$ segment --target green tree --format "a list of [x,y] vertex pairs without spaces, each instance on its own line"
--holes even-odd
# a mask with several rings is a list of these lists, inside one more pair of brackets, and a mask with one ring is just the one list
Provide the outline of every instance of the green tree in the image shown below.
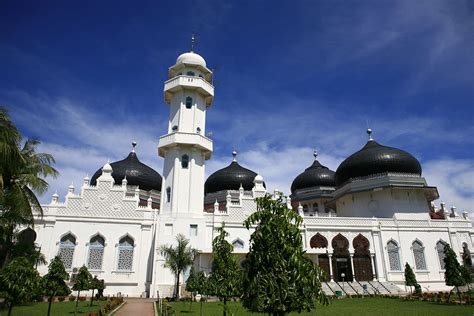
[[416,278],[416,277],[411,267],[408,263],[406,263],[405,268],[404,274],[405,276],[405,285],[410,287],[410,293],[412,293],[412,286],[414,287],[418,284]]
[[[445,281],[446,285],[455,287],[458,295],[459,300],[461,303],[461,299],[459,290],[459,286],[462,286],[466,284],[463,275],[462,271],[461,266],[456,257],[456,254],[447,243],[444,248],[444,252],[445,258],[444,257],[445,269]],[[450,297],[449,295],[448,300],[449,302]]]
[[208,295],[208,286],[209,282],[203,271],[199,271],[197,274],[196,281],[196,286],[197,284],[196,291],[201,295],[200,302],[200,315],[202,316],[203,314],[203,303],[205,299],[204,299],[203,295]]
[[75,308],[75,315],[77,312],[78,304],[81,290],[82,291],[86,291],[90,289],[91,284],[92,280],[92,276],[88,270],[86,266],[82,266],[79,270],[77,276],[76,274],[73,278],[73,285],[72,289],[77,292],[77,296]]
[[233,246],[225,239],[228,235],[224,228],[224,222],[221,227],[217,229],[218,234],[214,239],[212,245],[213,249],[212,258],[213,256],[212,270],[209,279],[211,286],[211,290],[210,294],[218,297],[223,300],[224,305],[223,314],[225,316],[227,315],[227,302],[229,298],[241,295],[242,283],[242,272],[238,265],[235,256],[232,254],[233,250]]
[[45,294],[49,297],[48,302],[48,311],[47,315],[49,316],[51,312],[51,307],[54,296],[59,295],[69,295],[71,291],[70,290],[65,281],[69,278],[69,274],[65,270],[62,260],[57,256],[51,260],[48,269],[48,273],[42,277],[42,288]]
[[196,297],[197,291],[198,293],[199,286],[198,281],[199,283],[198,277],[198,273],[195,271],[194,266],[192,266],[190,272],[188,279],[186,281],[186,291],[190,292],[192,297],[192,301],[194,301]]
[[101,296],[102,294],[102,292],[105,288],[104,280],[99,280],[96,275],[94,277],[91,281],[90,289],[92,290],[92,293],[90,305],[91,306],[93,305],[94,295],[94,291],[96,290],[98,291],[98,295]]
[[317,300],[323,304],[328,304],[328,299],[323,292],[321,286],[322,272],[305,254],[300,228],[303,220],[298,214],[288,208],[280,199],[274,200],[267,194],[264,198],[257,198],[257,211],[248,217],[244,223],[248,230],[256,224],[255,231],[251,234],[250,247],[244,266],[243,295],[243,304],[249,311],[267,313],[273,315],[284,315],[293,311],[300,312],[305,310],[309,311],[314,308]]
[[179,299],[179,282],[181,273],[193,264],[195,256],[197,255],[197,250],[189,246],[190,241],[183,234],[178,234],[176,237],[177,244],[176,248],[171,245],[164,245],[159,248],[161,254],[165,259],[164,267],[168,268],[172,271],[175,276],[176,281],[175,286],[174,297]]
[[37,271],[31,263],[25,258],[19,257],[11,260],[7,266],[0,272],[0,290],[1,294],[9,304],[8,316],[10,316],[12,312],[13,306],[19,303],[29,301],[39,286],[40,281],[40,277]]
[[39,144],[38,140],[30,139],[26,140],[22,146],[22,137],[16,126],[11,122],[8,112],[5,108],[0,108],[0,208],[2,211],[0,215],[0,267],[4,267],[11,258],[18,227],[20,225],[34,225],[34,214],[38,213],[42,215],[42,208],[35,194],[42,194],[47,190],[48,185],[44,178],[51,176],[56,177],[58,173],[51,165],[55,161],[51,155],[43,153],[37,153],[36,148]]

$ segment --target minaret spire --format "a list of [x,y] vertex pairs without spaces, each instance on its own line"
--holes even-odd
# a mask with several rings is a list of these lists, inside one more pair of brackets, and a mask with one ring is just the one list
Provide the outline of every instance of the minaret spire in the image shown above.
[[191,42],[191,52],[194,52],[195,41],[195,37],[194,33],[192,33]]

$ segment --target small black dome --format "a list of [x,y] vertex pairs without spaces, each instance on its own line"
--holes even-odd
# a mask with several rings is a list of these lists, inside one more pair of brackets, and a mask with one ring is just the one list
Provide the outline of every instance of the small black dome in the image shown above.
[[[133,151],[124,159],[110,164],[112,168],[112,176],[116,184],[121,184],[122,180],[126,177],[128,185],[138,185],[140,189],[148,191],[153,190],[161,191],[162,179],[161,175],[153,169],[139,161],[135,151]],[[102,168],[99,168],[95,173],[91,179],[91,185],[96,185],[97,180],[102,174]]]
[[[253,182],[255,177],[258,174],[239,165],[235,159],[230,165],[226,167],[215,172],[209,176],[205,183],[205,194],[212,193],[224,190],[239,190],[241,184],[245,191],[246,190],[251,190],[254,186]],[[236,154],[234,151],[234,158]]]
[[411,174],[416,174],[421,176],[422,171],[421,166],[417,159],[409,153],[399,149],[381,145],[372,139],[369,139],[366,145],[360,150],[350,156],[342,162],[336,171],[335,179],[338,187],[350,179],[388,172]]
[[301,189],[319,186],[324,186],[335,187],[335,172],[331,170],[325,166],[321,165],[318,160],[315,159],[312,165],[309,167],[302,173],[295,178],[291,186],[291,191],[293,195],[297,189]]

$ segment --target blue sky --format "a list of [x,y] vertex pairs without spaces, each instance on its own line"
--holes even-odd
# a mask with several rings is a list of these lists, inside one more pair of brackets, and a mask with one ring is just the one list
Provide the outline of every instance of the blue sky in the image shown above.
[[233,147],[239,151],[238,160],[264,177],[270,189],[277,188],[287,193],[293,179],[312,162],[312,150],[318,149],[320,161],[334,170],[342,160],[365,144],[367,124],[374,130],[374,138],[381,143],[409,151],[421,161],[428,184],[438,186],[443,201],[460,209],[474,210],[474,5],[472,1],[215,1],[208,0],[172,2],[155,1],[83,1],[0,1],[0,104],[9,107],[13,119],[25,136],[42,140],[41,150],[55,155],[61,176],[50,180],[51,190],[40,199],[48,202],[54,190],[64,197],[68,184],[75,182],[77,190],[85,174],[92,174],[109,159],[114,162],[128,155],[133,140],[138,142],[137,151],[140,159],[161,173],[163,160],[157,156],[158,137],[166,132],[168,109],[163,100],[162,90],[168,69],[180,53],[190,50],[190,34],[195,31],[197,39],[196,51],[202,55],[215,73],[216,98],[207,115],[207,130],[213,133],[215,154],[207,166],[207,174],[228,165]]

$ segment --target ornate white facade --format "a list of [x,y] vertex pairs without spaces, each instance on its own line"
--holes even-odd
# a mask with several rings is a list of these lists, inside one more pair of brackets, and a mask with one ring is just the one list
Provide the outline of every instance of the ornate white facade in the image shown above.
[[[140,171],[149,175],[137,158],[134,149],[124,161],[105,165],[91,181],[86,177],[79,192],[71,185],[63,203],[55,193],[50,204],[43,206],[44,216],[36,220],[37,241],[48,260],[59,254],[69,271],[86,264],[93,275],[105,280],[106,287],[105,294],[117,294],[154,297],[172,295],[174,275],[162,266],[164,262],[158,250],[161,245],[175,243],[176,234],[184,234],[200,252],[195,264],[201,270],[210,271],[214,229],[224,221],[235,253],[243,259],[249,248],[250,232],[242,224],[246,217],[256,210],[255,198],[263,196],[267,193],[262,177],[242,167],[234,160],[230,166],[214,177],[213,190],[210,182],[205,184],[205,161],[211,158],[213,149],[212,140],[205,136],[206,112],[212,104],[214,93],[212,74],[203,58],[193,52],[180,55],[169,71],[169,77],[164,86],[164,98],[170,109],[168,133],[159,139],[158,154],[164,158],[163,178],[144,190]],[[368,292],[396,293],[404,290],[404,266],[406,262],[413,267],[418,280],[425,290],[445,289],[441,247],[448,242],[460,258],[464,248],[472,249],[474,233],[468,213],[457,214],[455,210],[448,211],[443,204],[437,210],[432,201],[439,197],[435,187],[429,187],[420,172],[393,171],[388,169],[368,176],[352,175],[337,185],[330,185],[325,181],[292,189],[291,197],[283,197],[289,207],[303,216],[302,235],[308,255],[328,273],[324,289],[329,293],[340,289],[339,281],[352,281],[344,290],[349,293],[361,293],[365,284]],[[315,160],[308,172],[325,173],[320,179],[335,174]],[[386,149],[398,155],[401,151],[377,144],[370,138],[365,148]],[[232,187],[229,180],[241,181],[240,188]],[[251,183],[238,180],[245,176],[251,176]],[[343,173],[342,163],[336,174],[336,178]],[[48,266],[39,266],[40,273],[45,273]],[[278,192],[273,192],[275,198],[283,195]],[[235,179],[226,179],[226,174]]]

